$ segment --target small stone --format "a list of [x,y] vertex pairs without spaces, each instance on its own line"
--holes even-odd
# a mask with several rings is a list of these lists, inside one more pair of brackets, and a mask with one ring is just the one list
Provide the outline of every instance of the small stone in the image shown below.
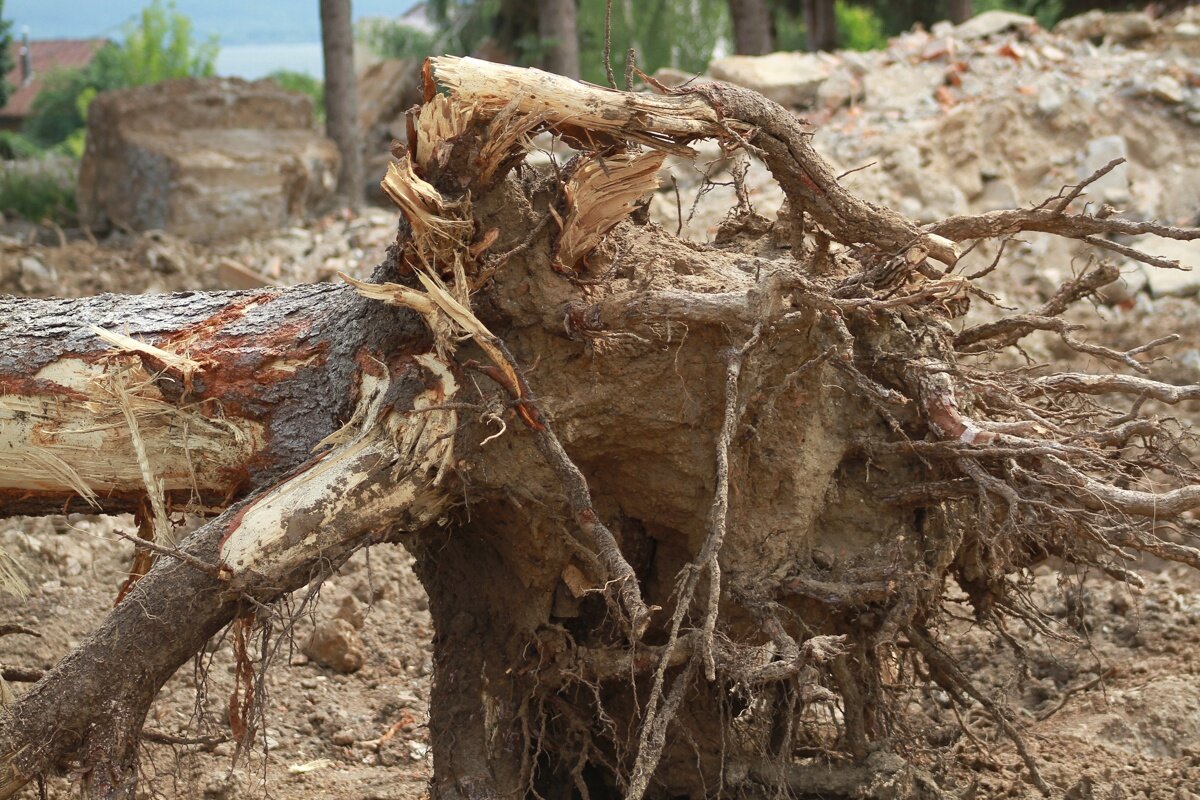
[[1064,51],[1052,45],[1044,45],[1040,51],[1042,56],[1046,59],[1052,62],[1060,62],[1066,60],[1068,57]]
[[1147,93],[1157,99],[1170,104],[1178,104],[1183,102],[1185,98],[1185,90],[1181,83],[1172,76],[1163,74],[1159,76],[1146,87]]
[[365,623],[365,619],[361,604],[353,595],[349,594],[342,599],[334,616],[338,619],[344,620],[357,630],[361,630]]
[[35,292],[49,288],[58,281],[58,276],[53,267],[48,267],[36,258],[26,255],[19,260],[20,276],[20,284],[22,289],[29,292]]
[[984,38],[1013,29],[1023,29],[1036,24],[1036,20],[1030,16],[1004,11],[994,10],[982,13],[958,25],[954,30],[954,36],[961,40],[967,40]]
[[983,190],[973,203],[974,209],[980,212],[984,212],[1016,208],[1020,205],[1016,189],[1010,181],[1002,179],[987,180],[983,186]]
[[1150,266],[1145,267],[1149,293],[1156,298],[1167,296],[1188,297],[1200,293],[1200,241],[1179,241],[1146,235],[1132,240],[1128,245],[1154,256],[1179,263],[1182,269],[1169,269]]
[[353,745],[356,740],[354,733],[351,729],[347,728],[339,730],[332,735],[331,740],[335,745],[342,746],[348,746]]
[[[1085,179],[1116,158],[1128,158],[1128,150],[1124,137],[1115,135],[1096,138],[1088,142],[1079,173],[1079,179]],[[1120,165],[1087,187],[1086,191],[1090,199],[1119,204],[1126,202],[1130,195],[1128,163]]]
[[921,60],[929,61],[952,58],[955,51],[955,42],[952,38],[946,37],[939,37],[929,41],[921,51]]
[[1073,39],[1080,40],[1102,41],[1119,44],[1127,44],[1154,35],[1157,30],[1156,22],[1143,12],[1126,12],[1108,13],[1096,8],[1082,14],[1060,21],[1054,28],[1054,33]]
[[851,71],[843,69],[835,72],[825,81],[821,84],[817,91],[817,106],[825,110],[833,111],[843,106],[852,105],[863,97],[863,85],[861,79]]
[[305,645],[304,652],[316,662],[337,672],[346,674],[358,671],[365,664],[365,649],[361,638],[352,625],[343,619],[334,619],[317,624],[311,637]]
[[1042,89],[1038,94],[1037,101],[1037,109],[1040,114],[1047,117],[1054,116],[1062,109],[1064,102],[1063,95],[1053,87],[1047,86]]

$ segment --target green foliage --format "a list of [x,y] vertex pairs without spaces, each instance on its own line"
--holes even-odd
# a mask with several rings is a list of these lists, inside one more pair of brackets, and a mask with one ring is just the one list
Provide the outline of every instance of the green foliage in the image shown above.
[[324,91],[324,82],[307,73],[281,69],[271,73],[268,78],[276,83],[282,89],[307,95],[312,99],[315,113],[318,120],[323,121],[325,116]]
[[91,68],[56,69],[45,76],[42,88],[33,102],[31,113],[25,124],[23,132],[31,139],[44,147],[51,147],[61,144],[75,131],[83,128],[86,118],[81,109],[81,98],[94,97],[96,92],[103,87],[97,86],[97,79]]
[[23,162],[21,166],[9,166],[0,173],[0,211],[7,215],[17,215],[34,222],[50,219],[63,223],[71,223],[76,216],[75,178],[73,171],[49,160],[41,160],[34,162]]
[[7,73],[14,67],[11,51],[12,39],[11,28],[12,24],[10,20],[3,19],[3,0],[0,0],[0,107],[6,105],[13,89],[6,79]]
[[1049,29],[1064,16],[1064,0],[973,0],[973,10],[976,14],[991,10],[1005,10],[1034,16],[1042,27]]
[[99,82],[106,88],[140,86],[183,77],[206,77],[214,74],[218,45],[216,36],[202,42],[195,39],[190,19],[176,9],[173,1],[164,6],[161,0],[154,0],[137,17],[124,26],[124,40],[119,46],[102,48],[93,63]]
[[[927,28],[934,23],[948,18],[949,5],[945,0],[930,2],[926,0],[848,0],[852,5],[871,8],[882,22],[884,35],[893,36],[910,29],[918,23]],[[973,0],[973,12],[977,14],[992,10],[1003,10],[1034,16],[1043,27],[1050,28],[1061,19],[1092,7],[1114,10],[1125,8],[1135,4],[1121,0],[1112,0],[1097,2],[1082,2],[1078,0]]]
[[[612,15],[612,67],[617,76],[623,75],[626,53],[631,46],[636,50],[639,67],[648,74],[667,66],[695,73],[704,72],[720,38],[730,38],[727,0],[614,0]],[[605,1],[601,0],[581,0],[578,11],[582,73],[585,79],[603,85],[606,80],[603,63]],[[618,77],[619,86],[624,80]]]
[[82,154],[87,108],[93,98],[101,91],[149,84],[173,78],[210,76],[214,73],[217,45],[215,38],[202,42],[195,40],[190,20],[176,9],[173,1],[164,5],[162,0],[154,1],[125,26],[123,43],[103,46],[88,67],[53,71],[46,76],[42,88],[34,102],[24,132],[38,144],[78,157]]
[[0,131],[0,160],[8,161],[29,159],[38,156],[42,152],[37,144],[24,135],[13,131]]
[[382,19],[362,20],[357,26],[356,39],[382,57],[387,58],[412,59],[422,59],[434,53],[435,37],[414,27],[390,20]]
[[[873,6],[882,4],[849,2],[845,0],[835,0],[835,16],[837,31],[837,46],[842,49],[857,50],[871,50],[886,47],[887,41],[883,19]],[[777,50],[802,51],[809,49],[803,5],[799,0],[777,0],[773,4],[773,15]]]
[[[382,54],[398,57],[423,57],[432,53],[468,54],[483,51],[494,57],[500,55],[518,65],[539,65],[547,45],[538,35],[536,15],[527,0],[430,0],[428,9],[439,33],[431,37],[401,25],[386,23],[360,28],[360,39]],[[639,67],[649,73],[667,65],[691,72],[704,71],[720,38],[729,38],[727,0],[613,0],[612,39],[612,66],[617,75],[622,77],[628,48],[636,49]],[[605,0],[578,0],[577,20],[583,77],[593,83],[606,83],[603,60]]]
[[777,50],[786,51],[803,51],[808,49],[807,32],[802,10],[791,9],[786,3],[776,3],[773,8],[773,20],[776,37],[775,45]]
[[844,0],[837,0],[835,7],[838,47],[843,49],[864,51],[884,48],[887,44],[887,37],[883,29],[883,22],[873,9],[867,7],[852,5]]

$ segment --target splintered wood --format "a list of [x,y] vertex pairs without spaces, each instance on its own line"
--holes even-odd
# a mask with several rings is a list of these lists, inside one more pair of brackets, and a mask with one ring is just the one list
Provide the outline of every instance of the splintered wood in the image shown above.
[[433,521],[449,504],[449,495],[440,485],[451,463],[457,412],[442,407],[456,395],[458,387],[451,370],[433,354],[414,356],[415,368],[425,371],[423,382],[430,387],[414,398],[411,412],[392,409],[390,390],[398,375],[362,373],[359,404],[347,425],[324,440],[323,445],[335,445],[289,479],[252,502],[227,524],[231,527],[219,546],[222,569],[234,583],[249,576],[282,576],[319,556],[330,548],[371,531],[381,531],[393,525],[415,529]]
[[389,164],[387,174],[381,183],[383,190],[402,212],[412,228],[413,242],[420,257],[431,262],[439,252],[452,251],[464,244],[472,229],[472,222],[454,213],[452,207],[433,186],[421,178],[414,172],[410,157],[406,155],[398,161]]
[[[460,101],[474,106],[478,114],[491,118],[513,103],[522,113],[542,115],[551,127],[611,136],[615,140],[631,140],[684,155],[695,154],[681,144],[700,138],[727,138],[731,128],[720,120],[715,110],[702,98],[692,95],[656,96],[613,91],[538,70],[501,65],[470,58],[444,56],[430,59],[433,78]],[[735,122],[732,129],[747,133],[751,127]]]
[[638,201],[657,188],[659,171],[665,158],[665,153],[652,151],[645,153],[619,153],[610,157],[597,157],[586,160],[574,173],[565,188],[569,212],[565,221],[561,222],[562,232],[559,239],[556,268],[570,271],[596,246],[607,232],[633,212]]
[[[187,496],[224,496],[233,490],[241,478],[243,464],[264,444],[262,425],[245,419],[210,419],[194,406],[181,406],[169,401],[135,355],[123,356],[114,351],[114,358],[123,360],[119,392],[113,381],[113,367],[79,358],[64,358],[43,368],[27,387],[0,395],[0,485],[7,491],[38,493],[68,489],[91,504],[101,495],[143,493],[147,479],[146,454],[153,460],[153,482],[165,493]],[[105,342],[122,341],[122,349],[166,357],[172,355],[138,342],[126,348],[124,337],[109,335]],[[174,356],[168,361],[188,374],[195,362]]]

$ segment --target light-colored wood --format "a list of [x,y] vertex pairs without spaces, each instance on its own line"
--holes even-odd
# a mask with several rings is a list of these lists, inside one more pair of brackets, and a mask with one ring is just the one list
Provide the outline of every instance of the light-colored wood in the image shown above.
[[[498,114],[511,102],[526,114],[542,114],[552,126],[566,125],[628,139],[674,151],[679,151],[677,142],[705,138],[726,138],[729,131],[706,100],[694,95],[663,96],[615,91],[538,70],[497,64],[467,57],[443,56],[430,59],[433,75],[438,84],[450,90],[458,100],[472,105],[485,118]],[[735,124],[734,129],[746,133],[750,126]]]

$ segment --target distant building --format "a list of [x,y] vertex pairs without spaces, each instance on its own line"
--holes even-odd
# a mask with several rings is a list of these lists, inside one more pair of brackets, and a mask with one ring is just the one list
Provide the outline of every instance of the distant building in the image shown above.
[[31,40],[13,40],[12,49],[14,67],[6,77],[12,89],[7,105],[0,109],[0,130],[19,130],[30,111],[34,100],[41,90],[45,76],[55,69],[83,67],[90,63],[100,48],[107,43],[106,39],[67,40]]
[[396,21],[414,28],[428,34],[436,33],[437,29],[435,24],[429,17],[429,10],[426,2],[419,2],[411,7],[397,18]]

